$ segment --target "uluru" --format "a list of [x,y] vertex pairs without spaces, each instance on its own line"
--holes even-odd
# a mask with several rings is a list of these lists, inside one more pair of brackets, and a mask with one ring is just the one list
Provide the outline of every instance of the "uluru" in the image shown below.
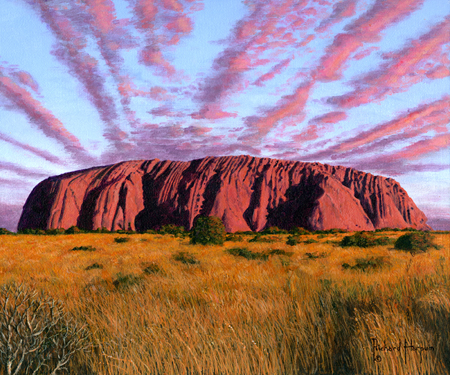
[[190,229],[198,215],[213,216],[221,218],[228,232],[245,231],[260,231],[271,226],[287,229],[302,227],[311,230],[325,230],[335,228],[350,230],[371,230],[388,227],[428,230],[427,218],[399,184],[395,180],[345,167],[331,165],[245,156],[226,156],[222,157],[210,157],[186,162],[178,161],[142,160],[130,161],[68,173],[46,179],[35,187],[26,201],[18,226],[19,230],[30,228],[34,229],[67,228],[74,226],[84,229],[106,228],[110,230],[131,229],[141,231],[157,228],[166,224],[175,224]]

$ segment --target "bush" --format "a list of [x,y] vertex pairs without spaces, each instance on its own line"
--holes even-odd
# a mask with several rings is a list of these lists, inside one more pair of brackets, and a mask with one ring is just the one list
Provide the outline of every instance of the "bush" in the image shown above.
[[433,243],[433,238],[430,233],[424,232],[414,231],[416,232],[407,233],[399,237],[396,241],[394,247],[399,250],[404,250],[412,252],[412,253],[421,251],[424,252],[430,248],[434,248],[436,249],[439,247]]
[[200,261],[196,259],[193,255],[188,252],[179,252],[173,255],[173,259],[180,262],[184,264],[191,265],[198,264],[201,262]]
[[83,231],[76,226],[72,226],[66,230],[65,233],[68,234],[73,234],[82,233]]
[[232,233],[227,235],[226,236],[225,241],[236,242],[240,242],[244,241],[244,239],[241,235],[237,235],[237,234]]
[[49,229],[45,230],[45,234],[50,235],[56,235],[65,234],[65,229],[61,228],[51,228],[53,229]]
[[312,239],[308,239],[302,242],[305,244],[309,244],[318,243],[318,241],[314,239],[310,238]]
[[312,259],[325,258],[327,255],[328,254],[324,252],[320,253],[316,253],[318,252],[310,253],[309,252],[305,253],[305,255],[307,258],[308,259]]
[[311,232],[302,227],[295,227],[290,230],[289,233],[296,235],[307,235],[311,233]]
[[125,243],[130,241],[130,238],[126,237],[116,237],[115,239],[114,237],[114,242],[119,243]]
[[201,216],[197,218],[190,234],[191,241],[190,239],[191,244],[212,244],[221,245],[225,242],[226,234],[225,228],[221,219],[217,217],[207,217]]
[[357,232],[350,236],[346,236],[340,241],[339,245],[342,247],[347,247],[352,246],[365,248],[370,247],[379,246],[383,246],[388,244],[392,241],[388,237],[384,237],[376,238],[374,234],[370,232]]
[[176,236],[181,236],[185,235],[185,228],[182,226],[178,226],[173,224],[169,224],[161,227],[161,228],[159,231],[159,233],[164,234],[170,234]]
[[0,338],[0,373],[7,374],[55,374],[63,370],[77,352],[86,350],[89,344],[89,334],[85,327],[77,323],[73,318],[69,316],[62,304],[50,298],[38,295],[36,291],[22,285],[8,284],[0,288]]
[[249,260],[267,260],[270,256],[274,255],[287,256],[289,257],[293,255],[293,252],[286,252],[285,250],[277,249],[273,249],[263,252],[253,252],[245,248],[232,248],[225,251],[232,255],[236,256],[243,257]]
[[72,251],[96,251],[96,248],[91,246],[77,246],[79,247],[75,247],[70,250]]
[[259,234],[258,234],[253,238],[248,241],[249,242],[255,242],[266,243],[270,243],[279,242],[280,240],[280,238],[276,236],[262,236]]
[[113,285],[118,289],[120,290],[124,290],[138,285],[141,283],[142,279],[141,277],[130,274],[123,274],[119,273],[116,275],[116,279],[117,280],[113,281]]
[[267,228],[260,232],[262,234],[287,234],[288,232],[289,231],[285,230],[279,228],[275,226]]
[[163,271],[159,265],[155,263],[152,263],[148,265],[148,266],[144,268],[143,272],[146,274],[152,274],[163,273]]
[[286,244],[290,246],[294,246],[300,243],[299,237],[297,236],[291,236],[293,235],[289,236],[286,242]]
[[103,269],[103,265],[97,263],[93,263],[93,264],[85,268],[86,271],[94,269]]
[[344,269],[356,270],[360,270],[364,272],[367,271],[380,269],[385,266],[389,266],[391,264],[382,256],[377,256],[379,257],[361,258],[355,259],[356,264],[352,266],[347,263],[341,264]]
[[11,232],[4,228],[0,228],[0,235],[4,235],[15,234]]

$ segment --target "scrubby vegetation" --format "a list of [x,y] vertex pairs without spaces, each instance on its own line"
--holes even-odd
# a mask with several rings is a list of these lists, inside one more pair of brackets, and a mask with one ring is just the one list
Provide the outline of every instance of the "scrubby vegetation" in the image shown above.
[[260,252],[254,252],[246,248],[232,248],[225,251],[232,255],[245,258],[249,260],[268,260],[270,256],[275,255],[287,256],[291,257],[294,253],[279,249],[270,249],[266,251]]
[[[85,327],[84,345],[73,354],[60,373],[100,375],[175,374],[204,375],[393,374],[450,374],[450,235],[433,233],[433,245],[411,257],[408,251],[394,251],[393,243],[406,232],[387,231],[380,237],[389,237],[389,244],[364,248],[355,246],[333,246],[329,241],[339,242],[352,233],[331,233],[323,238],[314,233],[307,234],[295,247],[285,244],[290,234],[265,235],[279,238],[275,243],[249,242],[254,235],[238,234],[243,240],[238,243],[226,242],[220,248],[214,245],[192,245],[188,237],[158,234],[134,234],[131,242],[119,245],[113,241],[114,235],[93,233],[62,236],[3,236],[0,245],[0,285],[23,284],[41,296],[61,303],[72,327]],[[381,345],[401,345],[401,353],[374,350],[374,338]],[[58,359],[52,355],[47,367],[40,374],[51,374]],[[102,251],[67,251],[80,246],[93,246]],[[421,351],[403,347],[407,344],[422,347]],[[316,242],[308,244],[303,243],[309,239]],[[8,374],[5,366],[0,374]]]
[[431,248],[438,249],[437,245],[433,242],[433,238],[431,234],[427,232],[414,232],[412,233],[407,233],[401,236],[396,240],[395,245],[395,249],[408,251],[412,253],[420,252],[424,252]]
[[77,246],[70,249],[73,251],[96,251],[96,248],[92,246]]
[[115,239],[114,237],[114,242],[117,243],[125,243],[130,241],[130,238],[128,237],[116,237]]
[[190,232],[191,244],[201,244],[205,245],[208,244],[223,245],[226,237],[226,233],[225,228],[221,219],[216,217],[199,217],[195,222],[193,227]]
[[372,270],[378,270],[382,268],[390,265],[389,261],[386,260],[386,257],[381,256],[373,257],[374,256],[366,258],[359,258],[355,259],[355,264],[351,265],[347,263],[343,263],[342,266],[345,269],[365,271]]
[[366,247],[382,246],[387,245],[391,243],[389,237],[376,237],[373,232],[357,232],[354,234],[349,236],[345,236],[340,242],[340,246],[345,247],[353,246],[357,247],[368,248]]

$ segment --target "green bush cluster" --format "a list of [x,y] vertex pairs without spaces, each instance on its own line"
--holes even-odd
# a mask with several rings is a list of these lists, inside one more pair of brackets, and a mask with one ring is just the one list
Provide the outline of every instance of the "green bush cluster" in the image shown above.
[[381,246],[387,245],[392,241],[387,237],[381,237],[377,238],[372,232],[361,232],[356,232],[354,235],[346,236],[340,241],[339,245],[342,247],[350,247],[350,246],[366,248],[368,247]]
[[96,251],[96,248],[91,246],[79,246],[72,248],[71,251]]
[[386,266],[390,266],[390,263],[382,256],[377,256],[379,257],[359,258],[355,259],[356,264],[352,265],[343,262],[342,266],[344,269],[365,271],[376,270],[380,269]]
[[433,248],[437,249],[439,247],[433,243],[433,237],[430,233],[426,232],[422,232],[416,231],[418,232],[407,233],[399,237],[396,241],[394,245],[395,249],[409,251],[413,253],[416,252],[426,252],[429,248]]
[[188,252],[185,252],[181,251],[173,255],[173,259],[180,262],[184,264],[191,265],[199,264],[201,262],[197,259],[196,259],[194,255]]
[[232,248],[225,251],[234,256],[244,257],[249,260],[267,260],[271,256],[275,255],[286,256],[290,257],[295,253],[291,252],[287,252],[281,249],[271,249],[267,251],[261,252],[253,252],[246,248]]
[[130,238],[126,237],[116,237],[115,239],[114,237],[114,242],[119,243],[125,243],[130,241]]
[[268,228],[267,228],[260,232],[260,233],[264,235],[267,234],[287,234],[288,232],[287,230],[281,229],[275,226],[273,226]]
[[170,224],[162,226],[158,233],[163,234],[168,234],[173,235],[177,237],[179,236],[183,236],[186,234],[185,229],[183,226],[178,226],[174,224]]
[[190,240],[191,244],[209,244],[222,245],[224,242],[226,237],[226,233],[224,225],[221,219],[217,217],[210,217],[200,216],[196,220],[192,229],[190,233]]

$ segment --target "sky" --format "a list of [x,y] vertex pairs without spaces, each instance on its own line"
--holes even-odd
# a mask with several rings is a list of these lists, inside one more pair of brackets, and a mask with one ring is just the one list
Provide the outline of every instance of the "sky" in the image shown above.
[[15,230],[24,202],[35,185],[47,177],[85,168],[136,159],[191,160],[207,156],[246,155],[341,165],[396,179],[425,214],[434,229],[450,229],[450,70],[450,1],[436,0],[12,0],[0,0],[0,226]]

